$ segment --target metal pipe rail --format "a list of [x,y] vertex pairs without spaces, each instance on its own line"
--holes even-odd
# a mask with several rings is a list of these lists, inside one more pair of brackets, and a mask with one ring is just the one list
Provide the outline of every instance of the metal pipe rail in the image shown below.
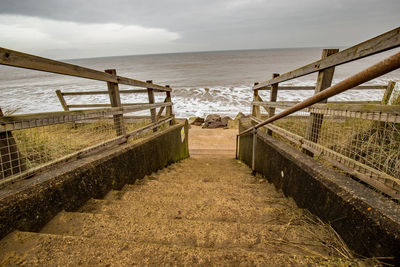
[[337,84],[332,86],[317,94],[285,110],[250,128],[238,134],[240,136],[255,130],[265,125],[294,113],[305,108],[322,101],[328,99],[328,98],[343,92],[361,84],[400,68],[400,52],[395,54],[362,71],[342,81]]

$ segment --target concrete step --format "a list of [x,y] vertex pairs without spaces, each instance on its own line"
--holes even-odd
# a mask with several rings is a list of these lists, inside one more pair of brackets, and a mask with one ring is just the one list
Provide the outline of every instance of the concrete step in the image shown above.
[[0,266],[8,266],[23,265],[34,266],[74,266],[78,265],[93,266],[114,266],[151,265],[157,266],[166,265],[183,265],[187,266],[200,265],[240,265],[251,266],[255,265],[264,266],[356,266],[356,262],[334,257],[324,257],[276,254],[265,252],[251,252],[239,249],[219,249],[199,248],[171,245],[165,245],[146,243],[138,243],[122,240],[98,239],[91,238],[22,232],[16,231],[0,241]]
[[[275,191],[275,188],[264,179],[263,180],[260,176],[246,175],[235,177],[233,175],[229,176],[229,179],[222,177],[221,178],[222,174],[218,175],[218,174],[209,175],[201,173],[201,174],[193,172],[189,174],[164,174],[154,173],[145,177],[144,179],[138,180],[139,184],[143,184],[155,182],[156,183],[190,184],[203,184],[201,183],[215,184],[213,185],[220,184],[226,186],[231,186],[253,188],[257,187],[260,184],[265,184]],[[226,173],[223,174],[226,175]]]
[[230,175],[228,179],[217,174],[209,175],[193,173],[187,174],[180,176],[173,174],[169,175],[154,173],[140,180],[136,181],[135,185],[152,185],[163,184],[184,185],[188,184],[193,185],[202,185],[207,184],[210,186],[221,186],[233,188],[247,188],[252,189],[257,188],[261,188],[265,189],[269,191],[276,192],[276,190],[272,184],[270,184],[264,179],[259,176],[252,176],[254,175],[234,177],[233,175]]
[[339,256],[335,250],[325,244],[328,239],[326,229],[320,225],[307,226],[281,225],[231,223],[225,222],[220,222],[142,218],[123,216],[114,216],[99,214],[68,212],[61,212],[41,230],[41,233],[87,237],[99,239],[126,240],[142,243],[152,243],[211,248],[240,248],[252,251],[267,251],[271,253],[285,253],[295,255]]
[[153,181],[149,183],[130,185],[125,185],[123,189],[125,193],[123,197],[129,199],[131,194],[135,194],[137,192],[160,195],[159,196],[177,193],[185,195],[189,197],[204,197],[208,198],[214,196],[224,198],[235,198],[242,199],[242,197],[247,198],[283,198],[283,194],[274,190],[270,190],[270,185],[264,184],[257,185],[253,187],[252,185],[235,186],[219,183],[210,183],[206,182],[196,183],[176,184],[172,183],[161,183],[157,181]]
[[[209,156],[201,159],[195,158],[189,158],[158,171],[154,174],[159,175],[182,177],[186,179],[186,180],[190,180],[199,176],[209,176],[214,178],[214,176],[226,175],[235,180],[242,181],[237,179],[243,177],[248,178],[252,178],[252,173],[250,169],[245,165],[239,161],[235,160],[234,158],[218,157]],[[217,180],[226,182],[226,179],[217,179]]]
[[298,225],[308,220],[308,212],[298,209],[276,208],[265,206],[245,206],[237,205],[233,207],[229,206],[217,205],[205,203],[199,204],[188,203],[181,205],[173,202],[161,203],[142,202],[114,201],[91,199],[77,211],[79,212],[112,215],[117,216],[132,216],[141,218],[145,218],[180,219],[208,221],[222,221],[246,223],[258,223],[287,224],[290,220],[293,225]]
[[127,201],[133,203],[142,203],[147,202],[156,205],[163,205],[184,207],[189,204],[192,205],[217,205],[237,208],[256,207],[288,208],[297,209],[295,202],[282,196],[283,197],[259,197],[249,196],[244,194],[235,198],[228,194],[222,196],[210,193],[206,194],[194,194],[190,192],[184,191],[166,190],[159,194],[150,194],[147,192],[143,192],[126,190],[120,191],[114,190],[109,192],[104,199],[108,201]]

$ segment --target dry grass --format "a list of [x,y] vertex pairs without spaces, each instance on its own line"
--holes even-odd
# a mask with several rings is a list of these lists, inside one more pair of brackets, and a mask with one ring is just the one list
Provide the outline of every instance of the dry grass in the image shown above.
[[[400,125],[395,123],[388,123],[363,120],[361,119],[325,117],[322,126],[318,143],[324,146],[371,167],[386,173],[394,177],[400,177]],[[292,116],[276,121],[275,125],[305,138],[308,119],[305,117],[296,117]],[[273,135],[286,142],[287,140],[277,135]]]
[[[24,158],[28,169],[59,158],[111,139],[116,137],[115,129],[112,121],[103,119],[87,123],[65,124],[46,126],[23,130],[13,131],[13,135],[15,139],[22,158]],[[126,131],[129,132],[149,124],[149,121],[138,121],[137,123],[125,123]],[[141,138],[145,135],[141,135],[131,140]]]

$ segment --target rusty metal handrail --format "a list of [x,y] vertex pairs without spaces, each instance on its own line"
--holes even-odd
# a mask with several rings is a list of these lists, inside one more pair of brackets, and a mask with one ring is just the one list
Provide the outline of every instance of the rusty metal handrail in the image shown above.
[[366,82],[390,72],[399,68],[400,68],[400,52],[395,54],[358,73],[342,81],[337,84],[332,86],[317,94],[283,111],[252,127],[245,130],[236,136],[241,136],[252,131],[257,129],[265,125],[287,116],[305,108],[329,98],[352,88]]

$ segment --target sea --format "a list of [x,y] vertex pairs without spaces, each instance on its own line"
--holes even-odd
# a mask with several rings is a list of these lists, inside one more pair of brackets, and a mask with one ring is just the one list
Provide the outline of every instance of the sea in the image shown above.
[[[276,49],[200,52],[159,54],[77,59],[61,61],[102,71],[106,69],[116,69],[118,75],[145,81],[150,80],[158,84],[171,86],[173,90],[172,95],[173,107],[176,117],[183,118],[198,116],[203,117],[209,114],[218,114],[225,116],[235,117],[239,112],[250,113],[250,103],[252,99],[252,87],[255,82],[261,82],[270,79],[273,73],[283,74],[320,59],[323,48],[291,48],[289,49]],[[59,89],[63,92],[107,90],[107,84],[103,82],[6,66],[0,66],[0,106],[4,112],[14,114],[63,111],[55,92]],[[399,51],[400,49],[396,49],[336,67],[333,82],[334,84],[358,72]],[[376,101],[382,98],[384,90],[352,90],[340,94],[330,99],[347,101],[356,100]],[[90,96],[66,96],[67,104],[91,104],[110,103],[107,95],[94,95]],[[278,94],[278,101],[301,101],[312,95],[314,91],[288,91],[280,90]],[[285,82],[280,85],[310,86],[315,85],[318,74],[312,74]],[[399,90],[400,76],[400,69],[365,84],[378,84],[385,85],[392,80],[398,82],[395,90]],[[122,103],[148,102],[147,94],[122,94]],[[165,97],[165,93],[156,93],[156,102],[162,102]],[[265,100],[269,100],[269,91],[262,91],[259,95]],[[150,111],[141,111],[137,115],[145,115]],[[120,85],[120,90],[131,88],[127,86]]]

